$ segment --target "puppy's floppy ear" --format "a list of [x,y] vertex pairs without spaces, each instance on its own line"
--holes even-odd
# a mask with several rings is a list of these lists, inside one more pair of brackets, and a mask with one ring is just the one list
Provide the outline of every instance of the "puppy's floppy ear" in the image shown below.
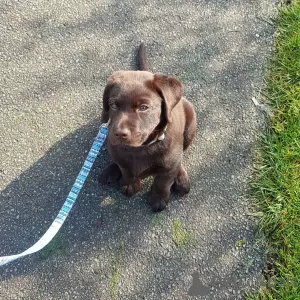
[[112,93],[112,90],[117,88],[117,85],[114,81],[114,80],[112,76],[110,76],[107,81],[107,84],[104,90],[103,97],[103,107],[101,119],[101,122],[105,123],[108,121],[109,117],[109,99]]
[[109,118],[109,95],[111,90],[113,86],[112,84],[107,84],[104,90],[103,97],[103,108],[101,118],[101,122],[104,123],[108,122]]
[[163,112],[166,118],[167,123],[168,122],[172,122],[172,118],[171,114],[172,110],[180,100],[182,96],[183,90],[183,85],[176,79],[175,78],[164,75],[155,74],[154,76],[153,83],[155,87],[158,92],[162,97],[164,102],[163,103],[162,107],[164,111]]

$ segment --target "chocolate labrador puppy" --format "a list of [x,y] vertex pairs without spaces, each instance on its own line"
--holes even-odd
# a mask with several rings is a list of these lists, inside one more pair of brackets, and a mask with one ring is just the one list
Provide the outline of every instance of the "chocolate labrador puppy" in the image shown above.
[[188,193],[190,189],[188,174],[182,164],[183,152],[192,142],[196,132],[196,118],[193,106],[189,101],[182,97],[183,85],[176,79],[165,75],[153,74],[148,71],[144,44],[142,43],[139,49],[140,71],[116,71],[109,77],[104,91],[103,102],[102,122],[110,121],[107,147],[111,157],[114,162],[105,169],[100,176],[100,182],[105,183],[114,183],[121,179],[122,193],[128,196],[132,196],[139,191],[142,179],[150,175],[154,175],[154,182],[148,197],[148,203],[154,212],[164,210],[169,201],[171,187],[177,190],[182,194]]

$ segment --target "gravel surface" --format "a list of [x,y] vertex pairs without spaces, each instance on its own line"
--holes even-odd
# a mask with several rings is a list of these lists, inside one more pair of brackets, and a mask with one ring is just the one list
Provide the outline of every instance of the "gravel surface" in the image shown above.
[[123,197],[118,187],[100,187],[96,177],[108,163],[107,151],[102,151],[70,215],[52,246],[41,252],[0,267],[0,299],[6,299],[202,299],[240,299],[245,292],[257,289],[261,281],[262,250],[254,242],[255,220],[246,214],[251,208],[247,181],[251,173],[251,149],[263,125],[264,117],[251,100],[262,85],[266,58],[272,47],[274,29],[269,20],[276,12],[276,0],[190,0],[163,0],[18,1],[7,0],[0,3],[0,194],[0,255],[19,253],[31,246],[47,229],[59,210],[80,168],[100,124],[101,99],[107,76],[116,69],[136,69],[136,51],[141,39],[146,43],[150,66],[153,71],[176,76],[185,84],[185,95],[196,107],[198,119],[198,131],[194,144],[185,155],[185,164],[190,175],[192,187],[190,194],[181,199],[174,195],[167,211],[154,215],[146,205],[144,195],[151,183],[151,179],[144,181],[142,192],[130,199]]

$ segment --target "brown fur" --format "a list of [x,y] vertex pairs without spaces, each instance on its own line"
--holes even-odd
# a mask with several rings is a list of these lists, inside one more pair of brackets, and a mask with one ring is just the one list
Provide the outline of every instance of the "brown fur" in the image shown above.
[[[103,102],[102,122],[106,122],[110,119],[110,125],[107,145],[109,153],[114,162],[103,171],[100,177],[101,183],[113,183],[121,179],[122,191],[125,195],[131,196],[140,190],[141,179],[154,174],[154,182],[147,200],[153,211],[162,211],[169,202],[171,186],[183,194],[188,193],[190,189],[189,179],[186,171],[182,165],[183,152],[191,144],[196,132],[196,118],[193,106],[189,101],[182,97],[183,85],[176,79],[165,75],[153,74],[147,71],[116,71],[108,78],[107,85],[104,91]],[[141,69],[146,68],[148,64],[145,55],[145,48],[142,43],[139,50],[139,55],[141,63]],[[162,135],[166,128],[164,140],[155,140]]]

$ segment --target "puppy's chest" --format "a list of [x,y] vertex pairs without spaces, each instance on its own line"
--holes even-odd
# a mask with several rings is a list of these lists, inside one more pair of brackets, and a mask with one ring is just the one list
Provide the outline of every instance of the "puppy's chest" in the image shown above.
[[141,176],[147,176],[157,172],[165,167],[166,161],[166,157],[165,153],[159,153],[161,152],[154,153],[150,153],[146,151],[139,153],[138,152],[122,151],[118,149],[111,149],[110,153],[114,161],[123,168],[125,169],[133,175],[138,177]]
[[150,155],[140,156],[132,154],[128,154],[130,155],[124,155],[119,161],[121,166],[127,170],[135,176],[144,176],[152,174],[158,172],[164,165],[164,159],[165,161],[164,155]]

